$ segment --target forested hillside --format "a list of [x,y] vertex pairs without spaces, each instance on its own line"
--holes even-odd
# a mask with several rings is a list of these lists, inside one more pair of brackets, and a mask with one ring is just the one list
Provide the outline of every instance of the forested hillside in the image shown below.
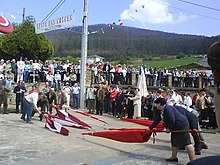
[[[112,60],[130,56],[137,57],[142,57],[144,58],[151,55],[167,55],[190,54],[206,54],[209,47],[213,42],[217,41],[218,36],[214,37],[199,36],[191,35],[186,35],[162,32],[136,28],[121,26],[113,26],[113,29],[107,25],[103,24],[99,25],[95,25],[89,26],[88,49],[88,55],[94,55],[94,54],[102,56],[109,60]],[[81,48],[81,27],[75,27],[74,29],[66,30],[61,30],[49,32],[45,34],[52,42],[54,46],[55,51],[55,55],[60,57],[69,55],[79,57]]]

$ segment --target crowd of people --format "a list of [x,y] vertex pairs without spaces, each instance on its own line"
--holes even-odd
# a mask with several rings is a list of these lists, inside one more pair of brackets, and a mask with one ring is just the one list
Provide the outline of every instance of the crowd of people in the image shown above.
[[[7,60],[1,59],[0,64],[0,79],[4,79],[11,80],[11,82],[16,82],[21,81],[26,83],[33,82],[49,82],[49,85],[60,90],[63,83],[65,86],[65,82],[70,82],[72,86],[75,83],[79,83],[80,79],[80,64],[74,64],[67,60],[65,61],[48,60],[44,61],[38,60],[28,60],[27,58],[23,59],[21,56],[17,61],[15,59]],[[196,87],[196,78],[201,77],[203,87],[210,86],[214,86],[214,82],[212,74],[208,74],[207,72],[198,72],[194,70],[180,70],[175,68],[171,69],[160,69],[148,67],[145,65],[143,65],[147,85],[151,86],[155,86],[164,87],[168,86],[168,76],[172,76],[172,87]],[[87,69],[92,71],[91,79],[92,83],[96,84],[103,83],[110,85],[110,84],[127,85],[132,85],[132,74],[135,74],[137,79],[139,74],[141,74],[140,67],[129,66],[124,64],[112,65],[108,62],[100,63],[102,62],[96,62],[98,63],[87,64]]]
[[[143,67],[144,73],[146,77],[146,81],[147,85],[152,86],[160,86],[158,87],[168,86],[168,76],[172,76],[172,81],[173,87],[196,87],[196,78],[200,77],[202,80],[202,87],[210,86],[214,86],[214,80],[212,74],[208,74],[207,72],[199,72],[195,70],[182,70],[174,68],[170,69],[164,69],[166,68],[161,69],[149,67],[146,67],[146,65],[143,65]],[[111,65],[107,62],[105,63],[97,63],[89,65],[90,70],[91,68],[92,74],[92,83],[104,83],[108,82],[108,84],[131,85],[132,83],[132,73],[137,75],[136,76],[136,80],[137,79],[139,74],[141,74],[141,72],[140,67],[137,67],[118,64],[119,65]]]
[[[88,113],[96,115],[103,115],[104,112],[117,118],[125,118],[138,119],[143,118],[155,121],[150,127],[152,130],[162,119],[166,127],[166,122],[175,121],[170,115],[178,115],[175,117],[180,117],[179,112],[175,112],[176,110],[181,111],[182,107],[185,111],[182,116],[193,116],[193,121],[189,128],[186,123],[184,127],[185,118],[182,118],[184,121],[178,129],[194,129],[199,130],[200,126],[207,129],[213,129],[217,128],[215,113],[214,99],[213,94],[204,90],[196,91],[194,95],[189,92],[179,93],[175,88],[163,90],[167,83],[166,76],[173,75],[173,87],[194,87],[194,78],[202,75],[197,75],[194,71],[162,70],[144,68],[146,79],[146,84],[154,86],[164,86],[155,92],[151,90],[146,98],[142,96],[139,88],[134,89],[130,86],[125,89],[121,87],[121,84],[130,84],[131,78],[131,73],[134,72],[139,75],[141,71],[137,68],[133,68],[125,66],[117,65],[113,67],[108,62],[103,65],[96,65],[88,66],[92,71],[92,82],[91,86],[87,88],[85,98]],[[3,114],[8,114],[7,101],[8,94],[11,90],[15,94],[16,108],[16,113],[22,113],[21,119],[28,123],[32,123],[31,118],[37,111],[41,121],[43,118],[42,113],[46,112],[53,114],[53,105],[61,105],[63,109],[67,110],[71,107],[75,108],[79,108],[79,102],[84,100],[79,100],[80,90],[79,83],[80,73],[80,69],[79,65],[72,64],[68,61],[64,62],[48,61],[44,62],[33,60],[28,61],[21,58],[16,63],[15,60],[5,62],[1,59],[0,66],[0,104],[3,104],[3,112],[0,110]],[[172,146],[172,156],[166,161],[179,161],[176,157],[178,149],[181,145],[185,147],[189,155],[190,160],[194,160],[194,154],[200,154],[202,148],[207,148],[203,136],[199,134],[201,142],[198,142],[197,135],[192,133],[195,143],[195,153],[193,153],[191,144],[187,134],[172,134],[171,138]],[[211,76],[205,78],[203,82],[213,86],[213,80]],[[34,84],[30,90],[26,90],[25,83],[31,82]],[[176,139],[181,138],[185,138],[184,144]],[[169,114],[173,106],[175,114]],[[12,89],[12,83],[18,84]],[[45,85],[40,85],[42,83]]]

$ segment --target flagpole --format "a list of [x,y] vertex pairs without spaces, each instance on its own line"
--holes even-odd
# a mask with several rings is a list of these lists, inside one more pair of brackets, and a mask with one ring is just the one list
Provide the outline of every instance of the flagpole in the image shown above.
[[82,22],[83,25],[82,30],[81,48],[81,56],[80,79],[80,108],[83,109],[85,108],[85,96],[86,90],[85,86],[86,74],[86,67],[87,51],[88,33],[88,0],[84,0],[84,11],[83,9],[84,14]]

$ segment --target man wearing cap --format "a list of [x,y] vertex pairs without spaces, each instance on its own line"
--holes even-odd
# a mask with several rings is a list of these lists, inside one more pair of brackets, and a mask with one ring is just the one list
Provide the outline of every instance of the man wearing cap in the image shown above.
[[[167,133],[171,131],[171,140],[172,150],[172,154],[170,158],[166,159],[166,161],[177,162],[178,162],[177,154],[180,147],[185,147],[186,150],[189,156],[190,161],[195,159],[195,155],[194,148],[191,143],[190,138],[189,131],[188,133],[189,127],[189,123],[187,117],[182,114],[174,107],[169,105],[166,105],[166,102],[164,98],[158,98],[155,102],[157,109],[157,110],[161,112],[160,120],[158,120],[158,121],[162,120],[165,128],[167,129]],[[150,126],[149,128],[151,129],[154,127]]]
[[[33,123],[31,120],[31,116],[33,109],[39,113],[40,115],[41,113],[41,112],[37,107],[37,103],[39,99],[43,98],[43,93],[41,92],[37,93],[39,92],[34,92],[26,96],[24,96],[23,101],[23,107],[21,119],[26,120],[26,123],[34,124]],[[27,118],[25,118],[26,116],[27,114]]]

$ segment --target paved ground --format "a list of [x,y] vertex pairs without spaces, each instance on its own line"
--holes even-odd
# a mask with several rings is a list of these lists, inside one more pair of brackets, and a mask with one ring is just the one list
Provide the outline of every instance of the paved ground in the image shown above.
[[[1,134],[0,139],[0,164],[7,165],[5,164],[27,165],[55,165],[59,164],[66,165],[113,165],[140,165],[144,164],[151,165],[164,165],[169,164],[164,160],[170,156],[170,135],[165,133],[158,133],[156,141],[154,145],[151,138],[147,143],[137,143],[133,144],[129,143],[122,143],[101,138],[88,136],[82,136],[81,133],[85,131],[73,128],[69,128],[72,133],[68,136],[63,136],[50,131],[44,128],[44,122],[40,122],[37,116],[33,118],[34,124],[27,124],[21,120],[19,114],[10,113],[9,115],[0,115],[0,130]],[[92,131],[101,130],[111,127],[143,127],[138,125],[121,121],[108,115],[104,115],[100,117],[108,122],[108,125],[104,125],[97,121],[75,113],[71,112],[76,116],[93,126]],[[208,144],[209,148],[208,150],[203,150],[202,155],[197,157],[202,157],[212,155],[220,154],[220,138],[219,134],[203,134]],[[173,163],[176,164],[186,164],[188,161],[188,157],[185,151],[181,151],[178,156],[179,158],[179,163]]]

